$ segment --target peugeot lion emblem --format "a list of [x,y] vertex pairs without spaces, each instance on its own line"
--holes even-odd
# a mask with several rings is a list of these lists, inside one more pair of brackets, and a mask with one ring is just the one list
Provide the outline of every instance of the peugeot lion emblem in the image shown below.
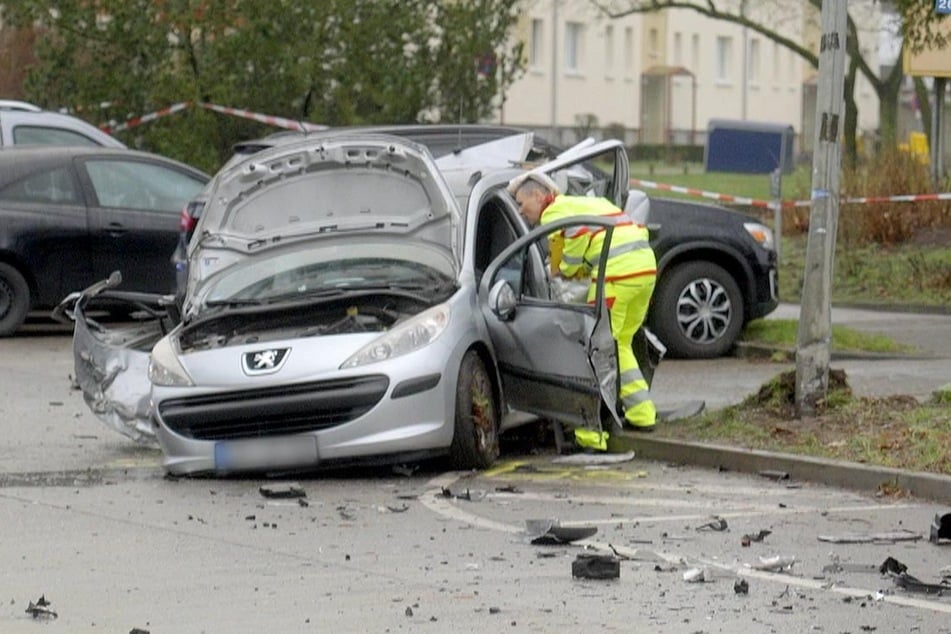
[[242,357],[244,372],[249,375],[267,374],[275,372],[279,370],[285,361],[290,350],[289,348],[275,348],[244,353]]

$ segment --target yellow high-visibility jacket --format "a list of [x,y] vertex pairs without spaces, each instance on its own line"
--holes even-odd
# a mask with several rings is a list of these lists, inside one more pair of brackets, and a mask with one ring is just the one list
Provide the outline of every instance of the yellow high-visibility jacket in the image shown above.
[[[560,219],[573,216],[594,215],[613,219],[615,226],[604,280],[611,282],[646,275],[656,274],[656,260],[649,242],[649,235],[646,226],[634,223],[625,213],[605,198],[559,195],[543,212],[540,218],[540,224],[544,225]],[[605,230],[598,226],[570,226],[559,232],[564,241],[558,270],[566,277],[576,277],[583,271],[589,274],[594,281],[597,275],[597,268],[604,242]],[[555,254],[553,250],[551,262],[555,263]]]

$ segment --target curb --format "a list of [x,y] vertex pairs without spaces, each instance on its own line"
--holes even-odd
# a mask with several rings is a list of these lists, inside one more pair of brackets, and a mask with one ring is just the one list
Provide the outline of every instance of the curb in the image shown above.
[[844,488],[869,493],[878,493],[883,485],[909,493],[914,496],[951,505],[951,476],[902,470],[884,467],[875,467],[850,462],[773,452],[650,437],[640,433],[612,432],[608,442],[608,451],[613,454],[634,451],[637,458],[746,473],[781,472],[790,479]]
[[[737,358],[745,358],[771,360],[775,354],[781,354],[790,362],[794,362],[796,355],[795,349],[776,346],[772,346],[750,342],[736,342],[731,355]],[[830,360],[834,361],[857,360],[924,360],[941,358],[919,354],[882,353],[855,351],[838,351],[832,350],[830,354]]]

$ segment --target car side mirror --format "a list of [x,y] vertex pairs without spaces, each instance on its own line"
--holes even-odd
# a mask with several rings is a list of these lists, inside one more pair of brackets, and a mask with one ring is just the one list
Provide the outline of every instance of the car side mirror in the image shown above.
[[492,312],[502,321],[510,321],[514,316],[517,304],[515,293],[508,281],[504,280],[498,280],[490,290],[488,298],[488,304]]

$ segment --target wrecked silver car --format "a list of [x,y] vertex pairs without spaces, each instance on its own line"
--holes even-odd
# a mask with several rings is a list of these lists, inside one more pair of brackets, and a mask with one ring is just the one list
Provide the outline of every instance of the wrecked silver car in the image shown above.
[[[66,300],[59,311],[75,319],[76,379],[93,411],[117,430],[139,441],[154,435],[164,452],[164,469],[174,474],[301,470],[360,461],[406,461],[447,454],[456,468],[485,468],[498,456],[498,435],[507,428],[540,416],[576,428],[617,424],[616,354],[599,279],[595,304],[577,303],[554,294],[545,259],[549,235],[572,225],[602,225],[609,245],[614,226],[598,216],[569,219],[529,231],[505,187],[515,169],[484,174],[474,182],[463,212],[427,149],[401,138],[371,134],[323,133],[257,153],[216,176],[189,252],[189,283],[181,305],[172,297],[132,297],[147,323],[111,327],[91,317],[97,297],[122,298],[119,276]],[[586,161],[607,158],[616,163],[616,174],[627,175],[627,158],[620,143],[606,143],[538,168],[562,180]],[[627,198],[626,177],[583,185],[622,204]],[[596,264],[602,279],[605,261]]]

